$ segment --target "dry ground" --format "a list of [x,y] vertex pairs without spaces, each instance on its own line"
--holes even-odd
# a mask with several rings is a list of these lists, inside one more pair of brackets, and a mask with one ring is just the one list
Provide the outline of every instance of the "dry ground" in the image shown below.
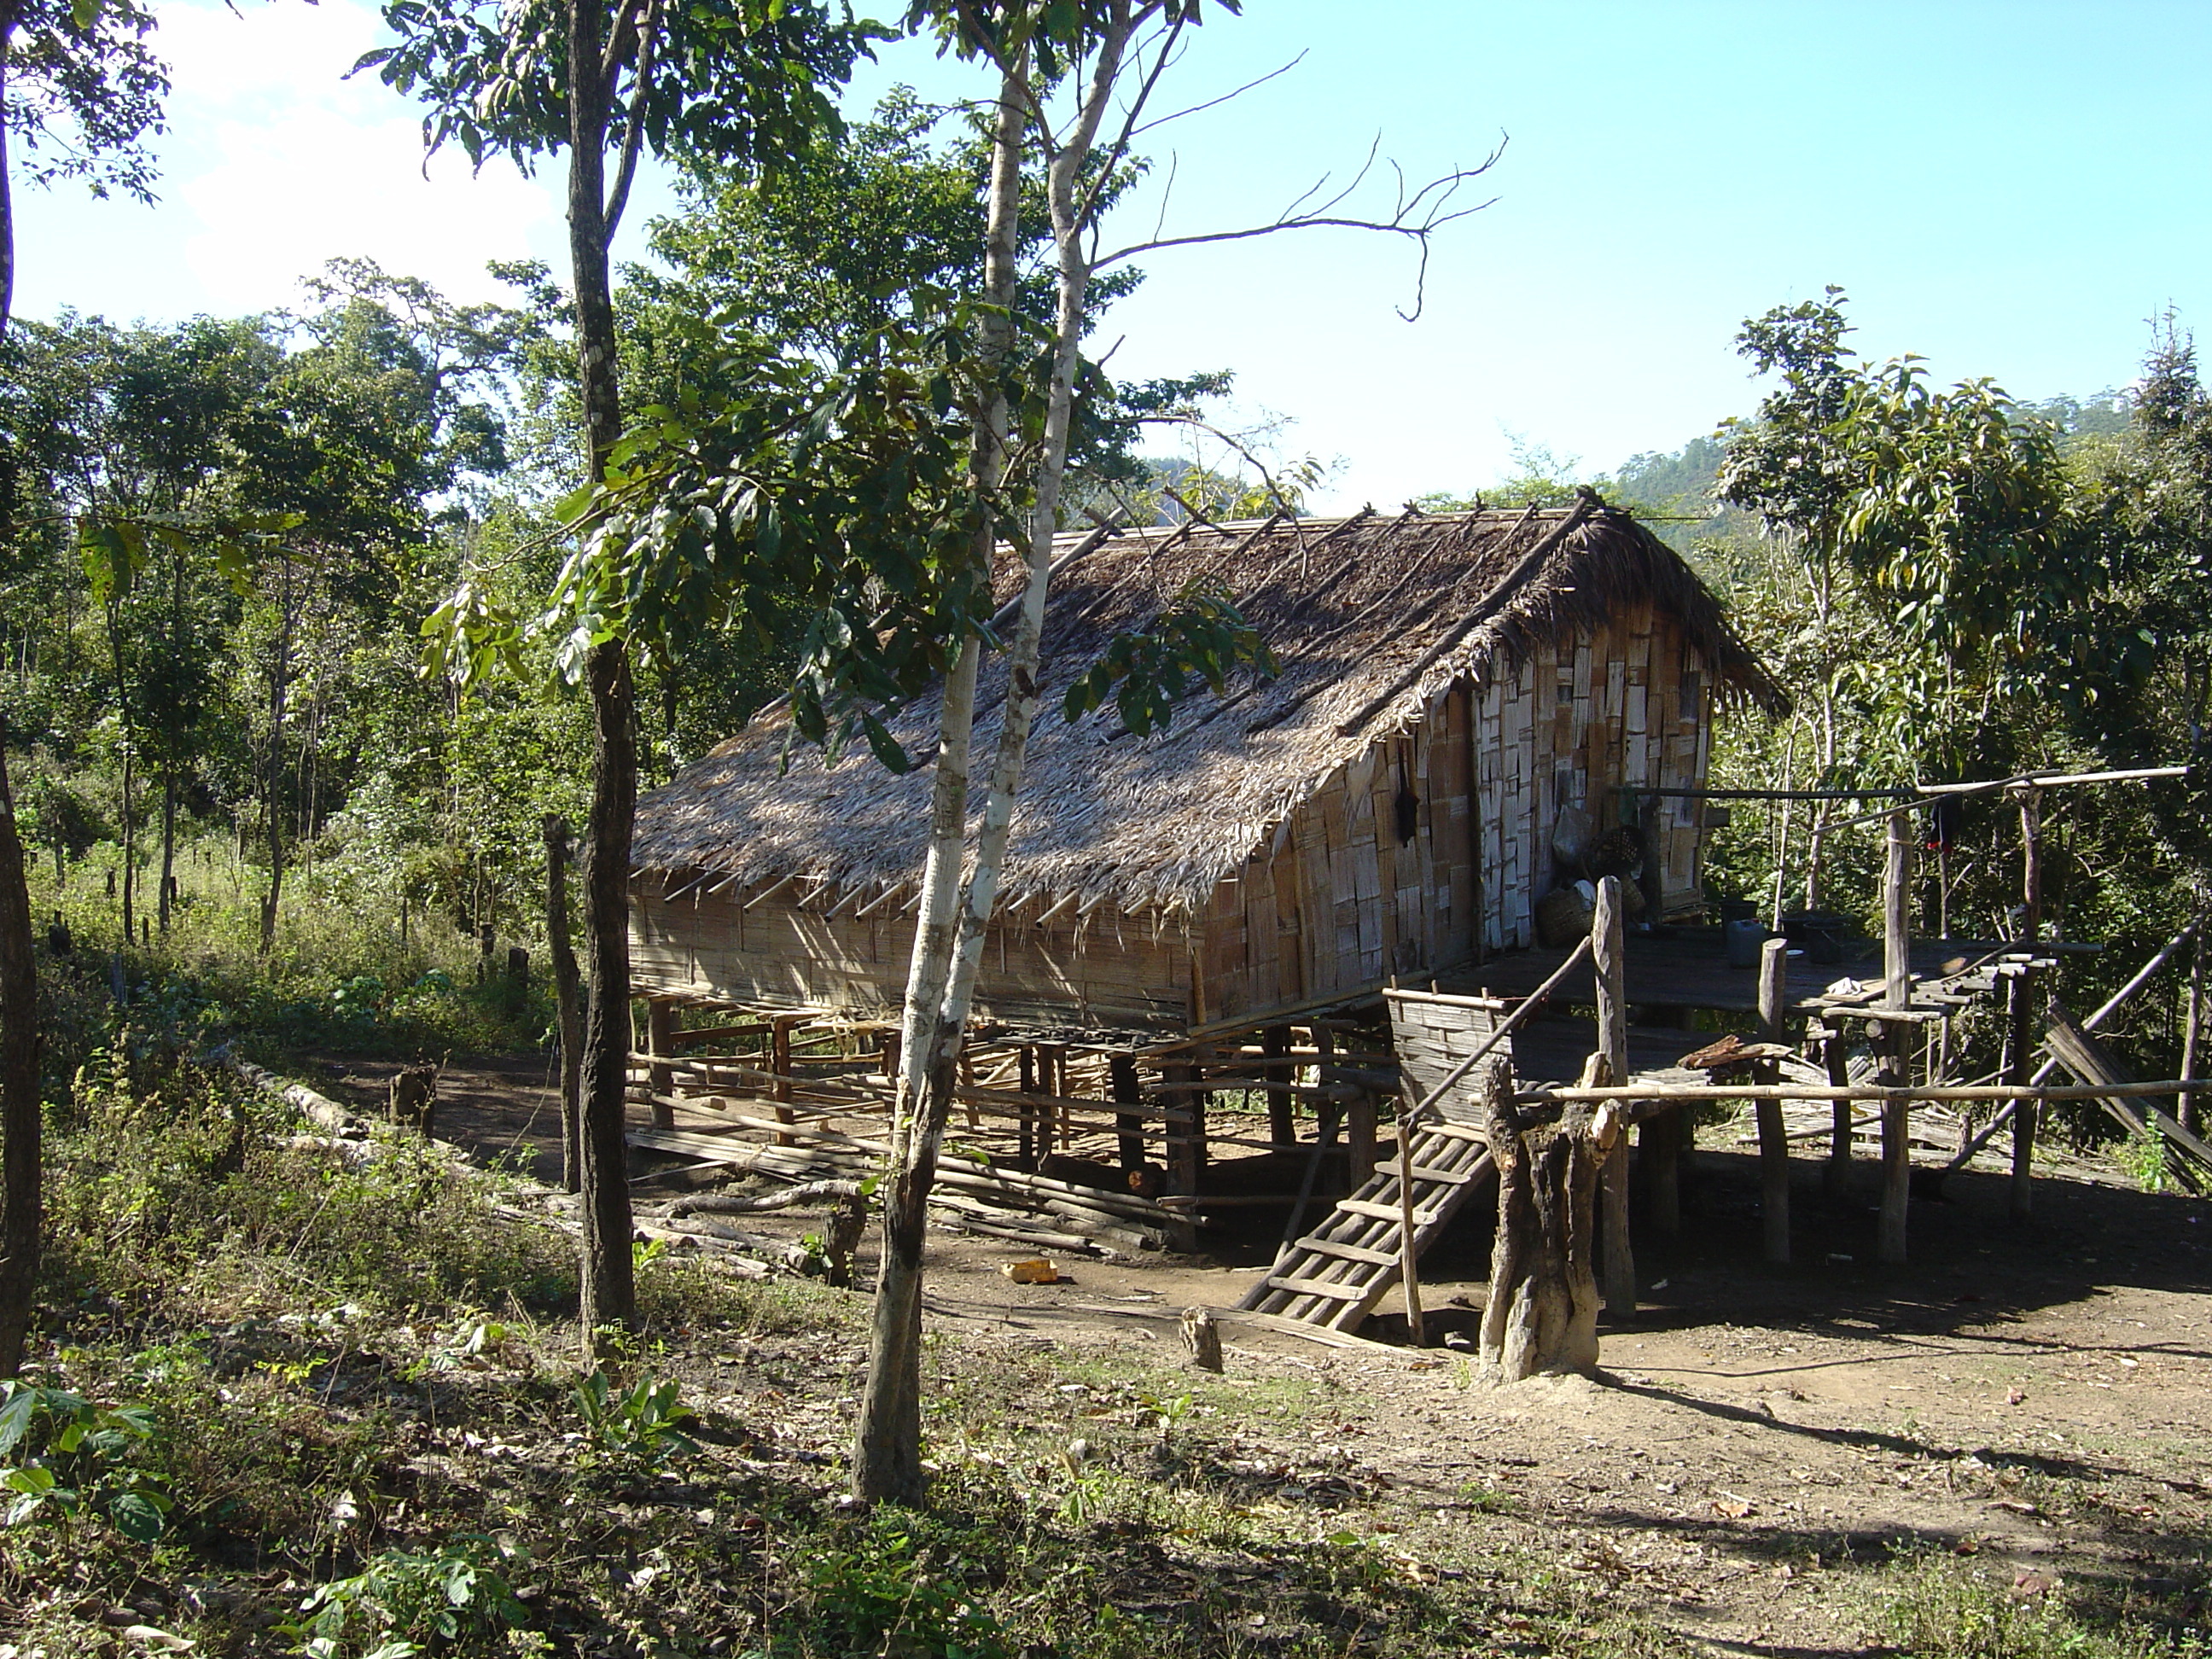
[[[1194,1427],[1225,1479],[1399,1539],[1417,1559],[1468,1546],[1519,1552],[1583,1583],[1586,1595],[1718,1650],[1850,1654],[1877,1645],[1859,1568],[1917,1547],[1970,1558],[2028,1599],[2062,1583],[2102,1603],[2203,1628],[2212,1492],[2212,1205],[2133,1190],[2121,1180],[2039,1182],[2033,1223],[2008,1223],[2002,1180],[1978,1173],[1954,1178],[1945,1201],[1914,1203],[1911,1267],[1875,1269],[1871,1200],[1825,1205],[1811,1160],[1800,1160],[1796,1267],[1760,1265],[1753,1162],[1737,1152],[1700,1152],[1686,1194],[1682,1240],[1638,1239],[1644,1301],[1635,1318],[1603,1328],[1602,1376],[1483,1389],[1455,1351],[1331,1350],[1246,1326],[1230,1331],[1228,1376]],[[1064,1283],[1016,1287],[998,1273],[1016,1246],[945,1234],[933,1245],[931,1314],[969,1386],[1003,1353],[1008,1377],[1069,1376],[1004,1402],[1040,1432],[1073,1441],[1132,1397],[1117,1378],[1158,1372],[1176,1358],[1176,1316],[1186,1304],[1232,1307],[1264,1262],[1266,1241],[1225,1245],[1218,1260],[1062,1261]],[[449,1069],[439,1132],[482,1152],[558,1151],[541,1061],[491,1061]],[[805,1401],[817,1451],[841,1454],[861,1360],[859,1352],[787,1374],[770,1354],[720,1358],[719,1386]],[[1479,1218],[1432,1256],[1424,1291],[1439,1325],[1468,1324],[1480,1304],[1487,1237]],[[808,1221],[762,1217],[761,1231],[802,1231]]]

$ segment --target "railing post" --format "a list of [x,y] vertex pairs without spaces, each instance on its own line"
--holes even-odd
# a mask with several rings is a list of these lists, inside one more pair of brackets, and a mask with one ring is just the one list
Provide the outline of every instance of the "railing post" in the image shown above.
[[[1607,1085],[1617,1086],[1629,1082],[1625,987],[1625,924],[1620,878],[1609,875],[1600,882],[1592,935],[1595,971],[1598,1051]],[[1617,1320],[1633,1316],[1637,1304],[1634,1262],[1629,1229],[1628,1135],[1617,1136],[1601,1166],[1605,1304],[1608,1316]]]

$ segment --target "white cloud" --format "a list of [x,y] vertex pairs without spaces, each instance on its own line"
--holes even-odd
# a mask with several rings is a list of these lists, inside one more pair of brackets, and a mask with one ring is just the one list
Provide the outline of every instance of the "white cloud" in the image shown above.
[[503,161],[473,176],[463,155],[443,152],[424,167],[418,109],[368,75],[343,79],[356,60],[385,37],[375,9],[348,0],[325,0],[319,5],[267,5],[234,14],[221,4],[179,3],[162,7],[156,41],[173,69],[173,129],[181,142],[167,192],[183,264],[210,309],[228,313],[299,303],[299,282],[334,256],[368,255],[392,272],[422,277],[456,299],[489,298],[504,292],[484,272],[487,260],[556,252],[562,223],[559,200],[544,179],[526,179]]
[[558,229],[559,213],[544,182],[525,179],[503,161],[471,178],[465,157],[444,152],[431,160],[424,178],[419,125],[405,117],[361,123],[329,110],[299,106],[269,122],[224,124],[216,131],[216,164],[183,184],[176,193],[198,222],[184,244],[186,264],[220,310],[243,311],[295,303],[299,280],[333,257],[366,254],[392,272],[422,277],[454,299],[486,299],[502,292],[484,271],[485,261],[538,252],[543,236]]

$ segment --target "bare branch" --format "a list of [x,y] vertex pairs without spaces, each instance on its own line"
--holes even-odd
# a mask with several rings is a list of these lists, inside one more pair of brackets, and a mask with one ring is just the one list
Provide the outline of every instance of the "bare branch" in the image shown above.
[[[1185,22],[1180,15],[1162,33],[1158,50],[1150,70],[1141,78],[1138,91],[1126,112],[1121,130],[1107,149],[1103,160],[1075,216],[1078,224],[1092,225],[1100,195],[1108,186],[1115,173],[1127,155],[1143,112],[1162,74],[1174,58],[1176,47]],[[1108,86],[1099,88],[1095,95],[1103,100],[1111,88]],[[1140,46],[1130,56],[1140,58],[1144,49]]]
[[1480,165],[1441,174],[1408,194],[1401,172],[1395,204],[1388,217],[1360,216],[1334,212],[1373,168],[1373,153],[1351,183],[1324,201],[1302,208],[1319,194],[1326,178],[1307,191],[1289,209],[1267,223],[1237,229],[1171,237],[1156,236],[1096,258],[1093,268],[1101,270],[1143,253],[1171,248],[1248,240],[1289,230],[1344,228],[1399,235],[1416,243],[1420,250],[1413,310],[1398,309],[1401,319],[1417,320],[1425,303],[1426,271],[1431,240],[1442,228],[1493,205],[1497,198],[1457,209],[1449,204],[1466,185],[1486,173],[1501,157],[1506,143],[1503,141]]
[[1285,75],[1303,63],[1310,52],[1302,51],[1297,57],[1275,69],[1213,99],[1185,108],[1133,127],[1129,135],[1133,138],[1179,119],[1220,106],[1273,80]]

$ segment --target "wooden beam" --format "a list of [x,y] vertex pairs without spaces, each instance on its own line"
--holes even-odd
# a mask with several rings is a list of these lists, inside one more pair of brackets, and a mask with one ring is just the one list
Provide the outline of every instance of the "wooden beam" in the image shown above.
[[[2033,1046],[2033,969],[2008,980],[2008,1063],[2007,1080],[2019,1085],[2028,1083]],[[2037,1125],[2038,1104],[2031,1100],[2013,1103],[2012,1156],[2009,1191],[2009,1212],[2014,1220],[2027,1219],[2032,1212],[2032,1164]]]
[[[1788,1138],[1781,1102],[1760,1101],[1755,1106],[1761,1176],[1764,1258],[1771,1265],[1788,1265],[1790,1261],[1790,1170]],[[1788,947],[1785,939],[1770,939],[1763,945],[1758,991],[1759,1011],[1764,1036],[1770,1043],[1784,1041],[1784,986],[1787,970]],[[1759,1061],[1763,1082],[1778,1082],[1778,1062]]]
[[[1590,939],[1595,963],[1597,1051],[1602,1082],[1626,1085],[1630,1079],[1627,1055],[1624,907],[1620,877],[1607,876],[1600,880]],[[1605,1306],[1608,1316],[1618,1321],[1633,1316],[1637,1306],[1634,1260],[1629,1231],[1628,1137],[1625,1133],[1616,1137],[1601,1167]]]

